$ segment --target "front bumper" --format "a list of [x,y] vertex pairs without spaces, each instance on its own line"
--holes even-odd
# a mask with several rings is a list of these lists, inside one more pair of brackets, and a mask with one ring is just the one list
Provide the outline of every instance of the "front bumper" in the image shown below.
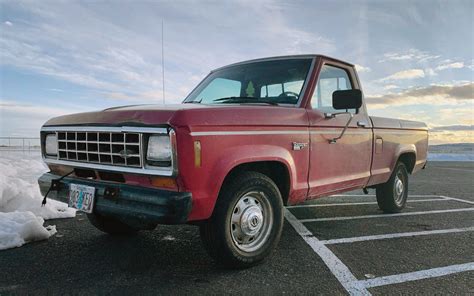
[[[191,193],[185,192],[179,192],[115,183],[66,177],[60,181],[59,187],[57,191],[52,191],[48,194],[48,198],[68,203],[68,198],[69,186],[71,183],[95,187],[96,191],[95,196],[94,212],[102,215],[115,217],[125,222],[128,220],[146,223],[167,224],[179,224],[186,223],[192,206],[192,197]],[[49,188],[53,179],[57,179],[61,177],[51,173],[44,173],[38,180],[42,195],[44,196]],[[117,194],[105,194],[113,190]]]

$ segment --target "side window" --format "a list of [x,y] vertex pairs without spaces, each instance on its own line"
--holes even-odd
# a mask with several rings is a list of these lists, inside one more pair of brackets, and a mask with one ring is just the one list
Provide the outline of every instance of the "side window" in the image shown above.
[[300,93],[304,82],[304,80],[300,80],[296,81],[286,82],[282,84],[279,84],[265,85],[261,87],[261,97],[277,97],[282,94],[282,93],[287,92],[298,94]]
[[[349,76],[346,70],[333,66],[327,65],[323,65],[316,88],[314,92],[312,97],[311,102],[312,107],[326,113],[331,113],[338,112],[332,106],[332,95],[334,91],[339,90],[345,90],[352,89],[351,80],[350,82]],[[356,112],[355,108],[348,111],[355,113]]]
[[240,96],[241,90],[241,82],[239,81],[222,78],[217,78],[210,82],[207,86],[202,92],[199,97],[200,100],[202,100],[202,103],[208,103],[220,98],[225,97]]
[[283,91],[282,84],[275,84],[271,85],[261,86],[261,97],[276,97],[280,95]]

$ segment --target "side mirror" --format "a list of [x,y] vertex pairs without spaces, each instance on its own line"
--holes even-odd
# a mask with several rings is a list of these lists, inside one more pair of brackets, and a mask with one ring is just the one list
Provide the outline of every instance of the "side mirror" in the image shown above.
[[333,108],[337,110],[354,109],[359,109],[362,105],[362,93],[360,90],[356,89],[353,89],[349,90],[340,90],[334,91],[332,96]]

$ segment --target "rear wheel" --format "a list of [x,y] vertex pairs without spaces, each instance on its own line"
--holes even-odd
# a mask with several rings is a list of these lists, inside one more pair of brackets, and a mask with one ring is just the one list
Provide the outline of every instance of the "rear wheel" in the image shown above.
[[401,211],[405,207],[408,195],[408,173],[405,164],[401,162],[398,162],[390,178],[387,182],[376,187],[376,195],[379,208],[383,211],[387,213],[396,213]]
[[95,213],[91,214],[87,214],[87,216],[92,225],[101,231],[113,235],[132,235],[137,233],[141,229],[136,228],[124,223],[117,219],[112,217],[103,216]]
[[229,267],[243,268],[252,266],[264,260],[272,251],[279,241],[283,224],[283,205],[281,195],[275,183],[265,175],[255,172],[246,172],[236,176],[226,185],[222,189],[216,204],[212,217],[200,226],[201,237],[205,247],[213,259],[219,264]]

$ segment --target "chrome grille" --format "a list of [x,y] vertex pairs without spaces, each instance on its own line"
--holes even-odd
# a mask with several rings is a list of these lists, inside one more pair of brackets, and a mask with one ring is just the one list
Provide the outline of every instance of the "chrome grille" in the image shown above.
[[58,159],[64,160],[102,164],[119,166],[134,167],[143,167],[142,150],[142,138],[140,133],[126,132],[97,132],[87,131],[83,132],[67,131],[57,131],[58,143]]

